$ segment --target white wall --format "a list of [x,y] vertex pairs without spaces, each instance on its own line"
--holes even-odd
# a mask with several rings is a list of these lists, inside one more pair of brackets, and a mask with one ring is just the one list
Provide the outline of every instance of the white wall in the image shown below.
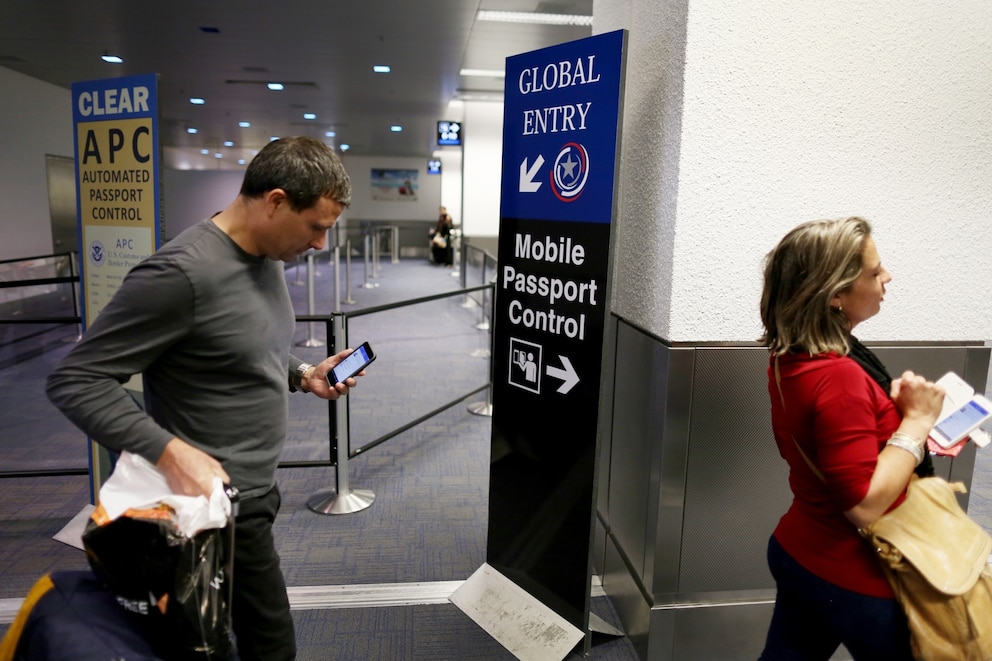
[[[399,220],[436,220],[438,216],[438,208],[441,204],[441,177],[435,175],[427,176],[427,158],[379,157],[351,156],[344,154],[341,159],[352,181],[352,204],[343,216],[349,219],[386,221]],[[378,201],[372,199],[371,174],[372,169],[405,169],[418,170],[417,192],[416,201]]]
[[462,203],[463,197],[463,178],[462,174],[463,160],[461,149],[452,149],[441,152],[439,157],[442,162],[441,193],[441,204],[445,206],[455,225],[461,225],[463,214]]
[[163,222],[166,240],[172,239],[183,230],[224,209],[233,201],[240,191],[244,170],[185,170],[165,169],[163,176]]
[[[432,221],[436,220],[441,198],[441,177],[426,175],[426,159],[418,159],[387,157],[353,157],[345,156],[341,159],[352,181],[352,203],[342,216],[342,227],[350,220],[413,220]],[[184,229],[227,207],[238,194],[244,174],[244,167],[237,170],[182,170],[166,169],[164,176],[164,211],[166,238],[172,238]],[[375,201],[371,199],[371,172],[373,168],[419,169],[417,200],[399,202]]]
[[464,125],[465,137],[463,151],[463,231],[467,237],[494,237],[499,235],[499,223],[502,147],[503,104],[499,102],[465,101],[464,106]]
[[0,260],[49,254],[53,253],[45,160],[46,154],[73,158],[73,129],[70,91],[0,67],[0,137],[0,193],[3,201],[0,205]]
[[614,311],[655,334],[671,341],[753,341],[761,332],[758,316],[762,258],[788,229],[807,219],[861,215],[872,221],[882,261],[894,275],[881,314],[857,328],[859,337],[870,340],[980,340],[992,337],[992,296],[985,290],[992,281],[992,233],[988,221],[992,202],[992,49],[988,49],[992,18],[992,3],[977,0],[948,4],[909,0],[897,6],[849,0],[727,3],[720,1],[596,0],[595,33],[630,28],[622,173],[624,179],[619,227]]

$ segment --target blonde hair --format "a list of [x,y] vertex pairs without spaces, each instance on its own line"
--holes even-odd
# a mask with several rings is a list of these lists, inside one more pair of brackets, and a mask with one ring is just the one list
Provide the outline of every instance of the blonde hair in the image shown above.
[[766,257],[760,311],[765,332],[759,340],[775,355],[798,351],[818,354],[832,351],[845,356],[850,349],[848,320],[842,311],[829,305],[837,294],[849,290],[861,273],[864,244],[871,234],[870,224],[862,218],[851,217],[843,219],[809,221],[792,229]]

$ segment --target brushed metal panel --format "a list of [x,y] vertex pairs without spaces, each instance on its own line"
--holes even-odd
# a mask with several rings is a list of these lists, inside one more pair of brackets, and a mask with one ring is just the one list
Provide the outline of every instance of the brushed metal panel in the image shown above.
[[606,526],[609,522],[609,493],[612,440],[613,410],[614,406],[613,397],[616,375],[616,342],[618,319],[613,315],[607,315],[604,331],[604,337],[598,424],[595,484],[595,510],[591,560],[594,570],[602,574],[605,561]]
[[606,512],[609,528],[631,562],[639,580],[643,580],[653,563],[654,541],[648,533],[656,519],[657,501],[656,496],[659,492],[658,475],[654,467],[662,442],[662,429],[668,385],[667,374],[667,353],[657,341],[621,322],[617,330],[616,375],[613,403],[608,501]]
[[[757,658],[763,648],[765,638],[773,607],[772,603],[754,603],[750,604],[720,604],[715,606],[652,611],[651,642],[658,644],[652,645],[648,658],[653,661],[752,661]],[[850,661],[851,656],[842,645],[829,661]],[[655,631],[674,630],[674,636],[668,641],[655,639]]]
[[609,596],[610,602],[618,616],[622,629],[634,647],[640,659],[648,659],[648,644],[651,631],[651,618],[650,605],[646,600],[635,576],[631,572],[618,551],[614,539],[609,538],[606,545],[604,562],[605,568],[601,576],[603,590]]
[[788,486],[788,467],[779,455],[771,432],[767,383],[767,352],[762,348],[703,348],[696,350],[686,487],[682,563],[678,589],[680,593],[759,589],[775,587],[766,564],[767,539],[793,498]]
[[76,202],[75,162],[73,158],[46,154],[45,158],[53,252],[57,254],[68,252],[78,253]]
[[690,477],[687,467],[691,423],[690,406],[692,399],[693,368],[697,352],[691,349],[676,349],[665,347],[669,353],[668,396],[664,403],[666,414],[663,420],[662,443],[660,450],[656,527],[654,531],[654,571],[647,579],[656,604],[660,600],[669,601],[677,590],[682,561],[686,492]]

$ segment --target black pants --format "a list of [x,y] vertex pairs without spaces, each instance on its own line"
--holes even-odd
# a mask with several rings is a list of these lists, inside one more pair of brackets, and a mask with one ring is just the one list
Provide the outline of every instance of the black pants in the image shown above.
[[896,600],[868,596],[852,592],[831,584],[808,571],[793,559],[772,535],[768,545],[768,564],[777,586],[777,595],[765,648],[759,661],[827,661],[842,642],[856,661],[912,661],[909,630],[905,616]]
[[296,659],[295,631],[290,611],[286,587],[272,533],[272,524],[280,507],[281,499],[278,489],[275,487],[261,497],[241,499],[235,527],[235,546],[233,588],[234,592],[232,616],[240,661],[275,661]]

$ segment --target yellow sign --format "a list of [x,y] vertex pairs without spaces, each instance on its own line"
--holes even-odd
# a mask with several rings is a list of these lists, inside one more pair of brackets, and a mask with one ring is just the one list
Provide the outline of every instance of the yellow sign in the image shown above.
[[155,176],[151,118],[79,123],[77,129],[79,207],[83,246],[86,251],[86,277],[84,299],[88,324],[92,322],[109,300],[130,268],[155,251]]

